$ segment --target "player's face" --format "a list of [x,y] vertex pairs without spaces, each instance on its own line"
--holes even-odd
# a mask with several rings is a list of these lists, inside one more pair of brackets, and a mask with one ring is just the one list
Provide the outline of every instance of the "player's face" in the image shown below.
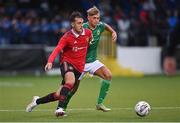
[[89,24],[93,27],[97,27],[95,26],[99,23],[100,19],[100,14],[99,13],[97,14],[92,16],[88,16],[88,18]]
[[81,18],[75,18],[75,20],[72,24],[73,29],[78,33],[81,33],[83,29],[83,21],[85,21]]

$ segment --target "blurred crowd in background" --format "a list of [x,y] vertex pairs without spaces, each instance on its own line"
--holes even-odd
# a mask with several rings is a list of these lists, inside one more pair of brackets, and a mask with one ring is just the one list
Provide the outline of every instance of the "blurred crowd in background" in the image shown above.
[[57,43],[60,36],[70,28],[70,24],[68,18],[71,12],[75,10],[81,11],[86,18],[86,10],[94,5],[100,9],[101,13],[101,21],[105,22],[109,24],[117,31],[118,35],[118,39],[117,43],[122,46],[163,46],[169,39],[169,34],[174,28],[180,20],[180,0],[68,0],[64,1],[58,0],[0,0],[0,46],[6,45],[17,44],[40,44],[50,46],[55,46]]

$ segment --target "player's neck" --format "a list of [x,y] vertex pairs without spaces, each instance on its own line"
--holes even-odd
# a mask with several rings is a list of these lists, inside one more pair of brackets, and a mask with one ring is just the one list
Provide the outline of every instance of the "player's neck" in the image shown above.
[[93,30],[96,28],[96,24],[95,26],[88,22],[89,23],[89,27],[92,31]]
[[84,30],[78,31],[74,29],[72,30],[77,34],[81,34],[83,31]]

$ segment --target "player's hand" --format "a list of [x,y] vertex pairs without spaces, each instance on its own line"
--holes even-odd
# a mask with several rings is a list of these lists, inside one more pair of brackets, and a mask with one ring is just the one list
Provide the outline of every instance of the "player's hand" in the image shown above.
[[117,34],[118,33],[114,32],[112,34],[112,41],[115,42],[116,42],[117,38]]
[[47,63],[45,66],[45,71],[47,71],[51,69],[52,69],[52,63]]
[[167,57],[164,59],[163,66],[164,70],[167,76],[168,75],[175,75],[176,71],[176,61],[174,57]]

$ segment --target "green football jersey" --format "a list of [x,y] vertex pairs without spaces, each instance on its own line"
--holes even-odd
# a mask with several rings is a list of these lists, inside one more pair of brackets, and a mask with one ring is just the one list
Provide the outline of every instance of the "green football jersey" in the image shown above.
[[[96,27],[96,28],[92,30],[91,28],[91,30],[93,34],[93,38],[91,42],[90,41],[90,45],[88,49],[86,59],[86,63],[94,62],[96,60],[97,56],[97,49],[100,39],[101,34],[105,29],[105,24],[101,22],[99,22],[99,23]],[[87,22],[83,24],[83,27],[86,28],[90,29],[89,24],[88,22]]]

